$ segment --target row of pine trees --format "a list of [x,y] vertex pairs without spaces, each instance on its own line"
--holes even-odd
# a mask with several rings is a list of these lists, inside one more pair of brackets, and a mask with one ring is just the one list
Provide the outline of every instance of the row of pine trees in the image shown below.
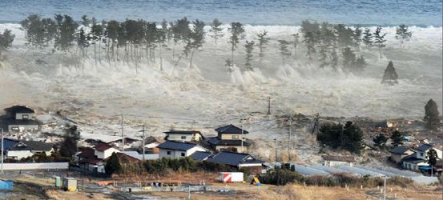
[[[69,52],[83,60],[87,58],[93,58],[96,63],[104,61],[110,62],[121,61],[135,63],[136,68],[143,58],[148,62],[155,63],[159,62],[160,69],[163,69],[163,53],[165,49],[172,50],[172,57],[176,65],[184,58],[188,59],[190,67],[192,66],[195,53],[203,47],[207,36],[211,37],[217,46],[219,38],[229,37],[229,44],[231,55],[226,61],[225,66],[231,69],[234,64],[240,65],[234,58],[234,54],[242,45],[245,53],[244,70],[253,70],[254,50],[258,50],[258,60],[260,64],[266,56],[266,50],[271,40],[266,29],[255,35],[253,40],[244,40],[246,35],[244,25],[239,22],[232,22],[227,30],[218,19],[213,19],[209,29],[205,29],[206,24],[200,20],[190,21],[185,17],[171,22],[163,21],[158,25],[154,22],[145,21],[141,19],[137,20],[127,19],[121,22],[114,20],[98,22],[95,18],[90,19],[86,14],[78,22],[68,15],[57,14],[52,18],[44,18],[34,14],[20,22],[30,48],[40,49],[50,47],[54,51]],[[321,23],[306,21],[302,21],[300,32],[292,34],[292,40],[276,39],[283,66],[287,63],[289,58],[298,59],[306,56],[311,63],[318,63],[320,68],[330,67],[337,70],[340,66],[344,71],[358,74],[368,65],[359,51],[363,46],[367,49],[378,49],[381,57],[382,50],[386,45],[386,33],[382,33],[382,27],[377,27],[373,34],[369,28],[349,27],[343,24],[332,25],[326,22]],[[14,38],[9,29],[0,35],[0,51],[10,47]],[[396,36],[402,43],[409,40],[412,34],[405,25],[400,25],[397,29]],[[93,57],[88,51],[93,48]]]

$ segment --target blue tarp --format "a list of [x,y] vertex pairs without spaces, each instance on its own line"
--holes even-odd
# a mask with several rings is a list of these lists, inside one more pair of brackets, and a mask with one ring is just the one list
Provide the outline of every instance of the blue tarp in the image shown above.
[[419,170],[431,170],[431,167],[429,166],[419,166]]
[[12,190],[13,188],[13,182],[10,180],[6,180],[8,181],[0,181],[0,190]]

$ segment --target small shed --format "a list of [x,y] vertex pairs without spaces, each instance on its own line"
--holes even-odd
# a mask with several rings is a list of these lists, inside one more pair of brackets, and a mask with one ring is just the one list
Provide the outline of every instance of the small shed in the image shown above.
[[63,177],[63,189],[67,191],[76,191],[77,189],[77,179],[69,177],[65,177],[64,179]]

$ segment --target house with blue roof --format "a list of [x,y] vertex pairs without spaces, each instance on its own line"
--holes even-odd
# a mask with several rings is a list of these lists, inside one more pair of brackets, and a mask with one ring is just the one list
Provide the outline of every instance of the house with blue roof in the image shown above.
[[2,124],[1,122],[3,128],[9,132],[35,131],[39,130],[40,126],[41,123],[37,120],[36,119],[36,115],[35,111],[25,106],[20,105],[16,105],[8,108],[5,108],[4,110],[6,114],[1,117]]
[[[18,160],[24,158],[29,157],[37,153],[45,153],[46,155],[50,155],[53,151],[53,144],[46,143],[37,141],[20,141],[7,138],[4,138],[4,154],[5,158],[17,159]],[[1,147],[1,142],[0,144],[0,149]]]
[[210,138],[208,141],[209,144],[214,150],[219,151],[224,151],[243,152],[247,152],[248,148],[250,145],[249,143],[245,141],[244,135],[249,133],[248,131],[241,129],[231,124],[229,125],[220,127],[216,129],[217,133],[217,137]]
[[180,158],[187,157],[198,151],[204,152],[208,151],[206,149],[201,146],[194,143],[185,142],[173,141],[166,141],[163,143],[158,145],[157,147],[159,150],[159,158]]

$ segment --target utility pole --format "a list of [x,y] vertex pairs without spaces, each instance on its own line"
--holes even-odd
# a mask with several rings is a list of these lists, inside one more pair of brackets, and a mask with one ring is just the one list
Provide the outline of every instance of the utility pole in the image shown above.
[[271,97],[268,97],[268,108],[267,115],[270,115],[271,114],[270,107],[271,101]]
[[243,149],[244,144],[244,140],[243,135],[244,137],[243,121],[247,119],[243,118],[241,120],[240,118],[241,128],[241,153],[244,153],[244,147]]
[[386,180],[387,176],[384,176],[384,183],[383,196],[383,200],[386,200]]
[[275,145],[275,162],[279,161],[278,160],[277,158],[278,158],[277,142],[277,139],[274,139]]
[[292,118],[293,117],[289,116],[289,133],[288,148],[288,156],[290,159],[290,151],[292,143],[291,138],[292,130],[291,132],[292,126]]
[[0,173],[3,174],[3,168],[4,152],[4,135],[2,127],[1,130],[1,159],[0,157],[1,161],[1,171]]
[[145,126],[143,123],[142,130],[142,160],[144,163],[145,159]]
[[121,127],[122,141],[122,150],[124,150],[125,141],[124,136],[124,125],[123,127],[124,123],[124,118],[122,113],[121,118]]

